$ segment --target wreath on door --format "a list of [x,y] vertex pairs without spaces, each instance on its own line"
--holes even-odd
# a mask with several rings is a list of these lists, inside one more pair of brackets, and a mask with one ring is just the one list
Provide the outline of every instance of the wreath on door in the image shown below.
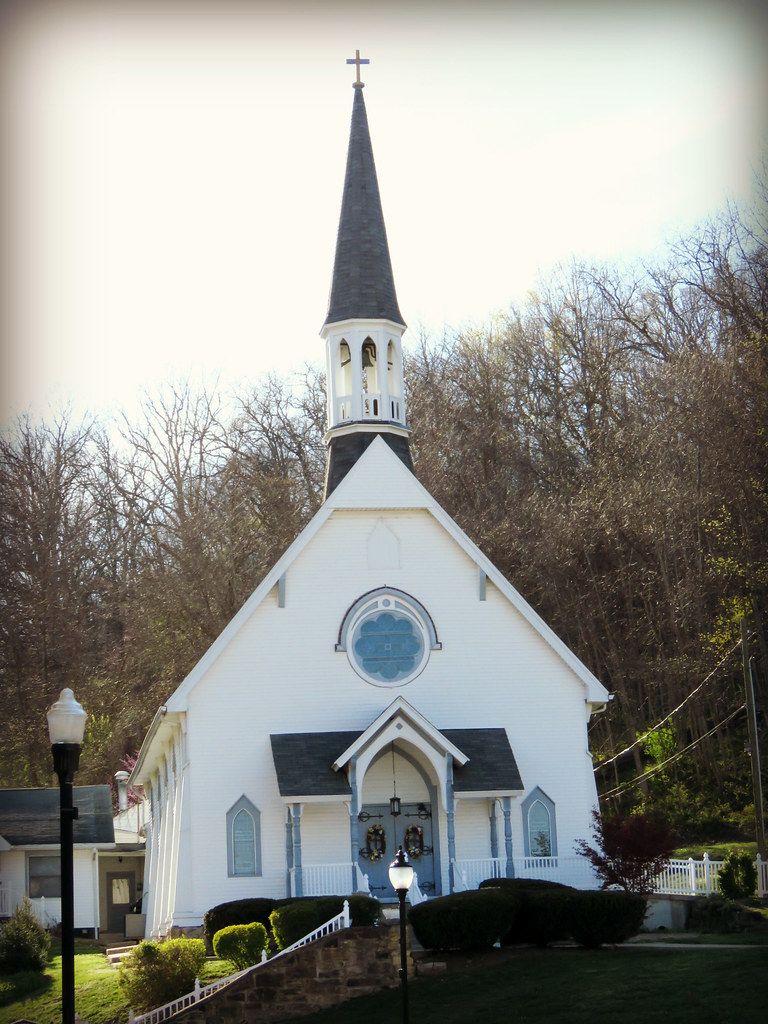
[[374,824],[367,829],[366,838],[366,845],[364,849],[360,851],[361,855],[372,862],[376,862],[380,860],[384,857],[386,850],[386,836],[384,828],[379,824]]
[[404,834],[404,843],[405,851],[411,859],[417,859],[424,853],[424,837],[423,828],[417,825],[413,824],[407,827]]

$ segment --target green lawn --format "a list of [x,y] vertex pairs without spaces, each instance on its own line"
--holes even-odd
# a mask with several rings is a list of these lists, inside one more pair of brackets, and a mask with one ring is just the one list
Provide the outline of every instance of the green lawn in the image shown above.
[[[500,952],[498,966],[485,966],[493,954],[485,955],[479,963],[441,976],[411,980],[411,1019],[422,1024],[574,1024],[694,1024],[716,1020],[720,1024],[764,1024],[768,990],[768,949],[758,947],[740,950],[565,950]],[[24,1017],[40,1024],[57,1024],[60,1020],[60,960],[57,956],[44,976],[27,973],[0,977],[0,1024]],[[117,971],[107,965],[102,953],[81,945],[76,956],[77,1012],[91,1024],[124,1024],[128,1013],[117,986]],[[399,1020],[399,993],[394,990],[354,1001],[324,1013],[301,1019],[300,1024],[386,1024]],[[232,972],[229,963],[218,961],[207,964],[203,981]]]
[[[768,954],[764,948],[741,950],[713,950],[679,951],[633,949],[521,951],[497,966],[414,980],[410,986],[411,1020],[423,1024],[649,1024],[765,1024],[768,999]],[[399,1019],[399,993],[397,989],[369,997],[360,998],[328,1011],[300,1019],[292,1024],[391,1024]]]
[[[75,962],[76,1012],[90,1024],[123,1024],[127,1019],[127,1006],[118,987],[118,971],[107,963],[102,949],[95,944],[77,944]],[[25,972],[9,975],[0,975],[0,1024],[8,1024],[20,1018],[26,1018],[38,1024],[60,1024],[61,1014],[60,956],[55,955],[44,974]],[[217,960],[206,963],[201,980],[203,984],[234,972],[233,964]]]
[[711,860],[722,860],[727,852],[732,849],[748,852],[753,858],[757,856],[757,846],[756,842],[734,840],[726,842],[705,843],[679,848],[674,851],[673,857],[685,859],[692,857],[700,860],[707,851]]

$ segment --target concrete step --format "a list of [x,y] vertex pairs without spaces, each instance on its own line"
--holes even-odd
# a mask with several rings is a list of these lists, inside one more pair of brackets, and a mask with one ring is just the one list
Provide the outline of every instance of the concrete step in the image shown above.
[[105,955],[109,963],[116,967],[124,957],[127,956],[137,944],[133,942],[122,946],[110,947],[105,950]]

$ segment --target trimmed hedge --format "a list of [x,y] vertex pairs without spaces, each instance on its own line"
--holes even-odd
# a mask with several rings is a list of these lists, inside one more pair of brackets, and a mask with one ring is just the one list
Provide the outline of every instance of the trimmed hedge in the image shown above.
[[490,948],[512,929],[517,907],[515,898],[498,890],[487,890],[457,893],[421,903],[411,908],[408,918],[418,940],[426,949],[445,950],[470,950]]
[[237,970],[242,970],[259,962],[263,951],[266,947],[268,942],[268,934],[264,925],[259,922],[254,922],[249,924],[228,926],[215,933],[213,941],[214,954],[220,959],[229,960],[234,964]]
[[631,893],[608,891],[579,891],[572,896],[573,908],[570,931],[572,936],[579,944],[589,948],[597,948],[604,944],[614,944],[623,942],[639,932],[642,926],[646,910],[646,901],[644,897]]
[[523,891],[532,891],[557,890],[575,892],[575,888],[555,881],[523,878],[495,878],[486,879],[480,883],[479,889],[497,888],[516,893]]
[[284,902],[275,908],[270,915],[270,923],[273,936],[278,949],[282,950],[329,920],[341,912],[345,898],[349,901],[352,926],[369,926],[377,923],[380,916],[380,905],[376,899],[362,895],[355,895],[347,897],[303,897]]
[[360,894],[347,896],[309,897],[298,897],[277,899],[267,898],[254,898],[228,902],[210,909],[204,916],[205,939],[211,947],[214,935],[223,928],[238,924],[260,923],[269,931],[271,927],[271,914],[276,909],[299,903],[310,902],[319,903],[326,914],[315,926],[316,927],[342,911],[344,898],[349,901],[352,927],[364,926],[376,924],[382,911],[377,899]]
[[261,923],[268,931],[270,926],[270,915],[276,906],[288,903],[285,899],[280,900],[271,898],[248,898],[217,905],[206,912],[203,919],[206,941],[212,949],[213,940],[217,932],[229,926],[247,924],[256,922]]
[[533,944],[542,948],[553,942],[568,939],[572,933],[572,922],[578,897],[577,893],[555,889],[535,889],[529,890],[519,889],[514,897],[517,902],[517,912],[511,929],[503,936],[502,945]]

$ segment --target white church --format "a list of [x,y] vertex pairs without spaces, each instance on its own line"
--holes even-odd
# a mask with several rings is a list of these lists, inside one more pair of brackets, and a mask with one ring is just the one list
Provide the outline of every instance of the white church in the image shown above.
[[412,471],[401,346],[406,324],[398,307],[358,65],[345,181],[328,314],[321,332],[327,351],[328,457],[325,500],[319,511],[152,720],[130,782],[144,787],[149,803],[144,887],[147,936],[195,930],[212,905],[247,897],[369,892],[385,900],[392,898],[385,869],[401,843],[417,871],[417,898],[471,888],[490,875],[525,875],[590,885],[588,866],[573,855],[575,839],[589,836],[590,812],[598,804],[586,729],[591,715],[603,709],[610,695],[421,485]]

